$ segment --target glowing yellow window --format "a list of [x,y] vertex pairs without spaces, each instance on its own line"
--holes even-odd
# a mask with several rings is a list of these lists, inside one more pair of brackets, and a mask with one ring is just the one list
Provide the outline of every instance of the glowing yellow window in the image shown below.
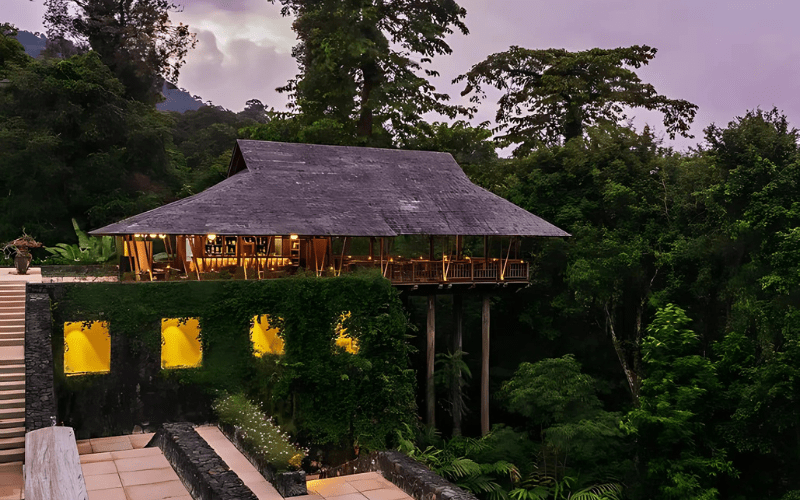
[[251,321],[250,334],[250,339],[253,345],[254,352],[257,357],[261,357],[266,354],[284,354],[284,343],[282,338],[278,335],[279,330],[271,326],[268,315],[255,316]]
[[199,322],[197,318],[168,319],[164,318],[162,322],[161,335],[161,368],[188,368],[200,366],[202,358],[202,349],[199,336],[200,332]]
[[348,335],[347,330],[344,326],[344,322],[352,316],[350,311],[341,314],[339,319],[336,324],[334,332],[336,337],[336,345],[342,348],[347,352],[353,354],[357,354],[359,351],[359,346],[357,340]]
[[111,349],[110,336],[107,322],[92,321],[90,322],[64,322],[64,373],[68,375],[74,375],[92,373],[110,373],[110,357]]

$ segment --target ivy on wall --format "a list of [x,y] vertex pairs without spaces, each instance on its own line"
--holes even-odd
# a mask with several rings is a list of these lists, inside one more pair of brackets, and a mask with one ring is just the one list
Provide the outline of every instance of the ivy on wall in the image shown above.
[[[416,418],[414,375],[408,365],[407,318],[395,290],[388,281],[373,273],[332,278],[300,277],[259,281],[234,281],[66,284],[62,297],[53,306],[53,345],[59,420],[74,427],[80,437],[130,432],[132,426],[182,420],[201,422],[212,419],[211,400],[221,391],[246,393],[308,443],[381,450],[389,445],[395,430]],[[63,367],[63,326],[66,321],[107,320],[111,337],[111,370],[109,374],[65,377]],[[163,318],[199,317],[203,364],[196,368],[162,370],[160,364],[160,325]],[[249,335],[251,319],[264,313],[273,319],[286,346],[284,355],[255,357]],[[336,325],[346,311],[350,313],[342,325],[359,346],[357,355],[336,345]]]

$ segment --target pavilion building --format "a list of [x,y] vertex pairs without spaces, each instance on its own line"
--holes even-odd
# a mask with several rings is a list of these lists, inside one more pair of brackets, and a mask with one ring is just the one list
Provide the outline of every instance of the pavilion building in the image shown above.
[[[208,279],[225,270],[247,279],[277,278],[305,269],[320,275],[338,275],[360,268],[374,268],[400,289],[428,295],[427,409],[428,421],[433,421],[433,388],[435,293],[453,293],[458,300],[454,348],[461,349],[460,293],[470,291],[483,294],[482,430],[488,433],[489,293],[498,286],[524,286],[530,283],[528,262],[521,258],[520,239],[531,237],[566,237],[570,234],[504,199],[472,183],[449,153],[238,140],[234,147],[226,179],[200,193],[90,232],[94,235],[110,235],[122,238],[127,262],[136,280],[183,278]],[[166,250],[156,259],[154,250]]]

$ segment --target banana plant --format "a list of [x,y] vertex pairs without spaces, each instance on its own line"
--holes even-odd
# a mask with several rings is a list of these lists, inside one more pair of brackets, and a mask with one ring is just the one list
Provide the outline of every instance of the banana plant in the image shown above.
[[89,236],[79,228],[77,221],[73,217],[72,222],[78,240],[78,244],[72,244],[60,243],[53,247],[45,247],[46,251],[65,260],[83,263],[104,263],[114,258],[116,254],[113,237],[109,236],[95,237]]

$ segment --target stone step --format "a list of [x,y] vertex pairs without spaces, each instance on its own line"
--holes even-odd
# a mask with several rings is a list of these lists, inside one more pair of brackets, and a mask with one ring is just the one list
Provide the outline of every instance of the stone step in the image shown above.
[[0,390],[0,401],[7,400],[20,399],[24,401],[25,393],[24,389],[20,390],[18,389],[16,390]]
[[24,377],[25,369],[24,364],[13,364],[9,365],[0,365],[0,374],[16,374],[21,373]]
[[0,336],[0,347],[5,347],[24,346],[24,336],[10,337],[4,337]]
[[0,463],[4,463],[24,461],[25,452],[23,447],[21,448],[12,449],[6,450],[0,450]]
[[[0,412],[7,410],[14,410],[21,409],[23,412],[23,417],[24,415],[25,401],[24,396],[23,398],[7,399],[0,399]],[[2,418],[12,418],[9,416],[5,416]]]
[[0,394],[4,391],[11,391],[24,390],[25,384],[24,378],[21,380],[8,380],[0,378]]
[[25,319],[23,314],[20,318],[15,315],[15,317],[4,318],[0,312],[0,327],[6,326],[7,327],[17,326],[18,327],[24,327]]
[[0,294],[0,305],[9,305],[20,306],[25,307],[25,294],[5,295]]
[[23,437],[0,438],[0,450],[5,450],[19,448],[24,448],[24,443],[25,439],[23,435]]
[[8,408],[4,408],[0,404],[0,421],[8,419],[25,419],[25,414],[24,401],[23,404]]
[[24,325],[12,325],[8,326],[4,325],[0,325],[0,335],[9,334],[24,334],[25,329]]
[[25,436],[25,426],[17,426],[19,427],[0,428],[0,439],[4,438],[21,437]]
[[7,313],[16,315],[16,317],[23,317],[24,319],[25,313],[25,309],[24,302],[22,305],[18,304],[14,304],[2,303],[0,301],[0,313]]
[[6,373],[0,373],[0,382],[24,381],[25,377],[24,369],[21,371]]
[[18,417],[0,418],[0,429],[6,429],[13,428],[24,427],[25,423],[24,415],[23,417]]
[[[7,366],[11,365],[13,366],[20,365],[24,365],[24,354],[18,356],[16,353],[12,356],[0,358],[0,366]],[[4,349],[13,349],[18,350],[21,348],[17,347],[8,347],[2,348]],[[0,353],[3,353],[1,348]]]

